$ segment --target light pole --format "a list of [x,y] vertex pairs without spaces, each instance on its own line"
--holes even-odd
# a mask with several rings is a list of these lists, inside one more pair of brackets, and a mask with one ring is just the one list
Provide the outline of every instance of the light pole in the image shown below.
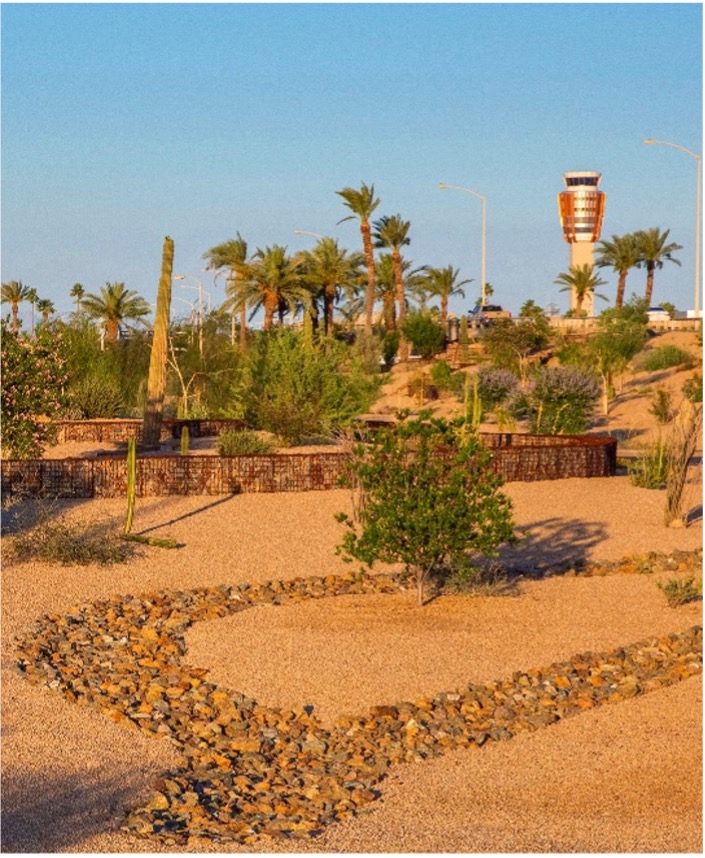
[[697,167],[696,172],[696,214],[694,288],[694,308],[696,319],[700,311],[700,252],[701,230],[701,167],[702,161],[701,156],[677,144],[665,141],[650,139],[644,139],[642,143],[649,144],[657,144],[672,147],[684,152],[695,159]]
[[[182,288],[197,289],[199,294],[198,301],[198,327],[199,353],[202,358],[203,352],[203,292],[202,281],[189,275],[180,274],[174,276],[174,280],[182,281],[186,279],[192,279],[197,280],[197,287],[193,287],[182,284]],[[210,294],[208,292],[209,308],[210,310]]]
[[486,196],[468,188],[443,183],[439,183],[439,187],[443,189],[454,189],[463,191],[471,194],[477,197],[481,200],[482,208],[482,246],[481,269],[481,304],[484,305],[486,298],[485,290],[486,284]]

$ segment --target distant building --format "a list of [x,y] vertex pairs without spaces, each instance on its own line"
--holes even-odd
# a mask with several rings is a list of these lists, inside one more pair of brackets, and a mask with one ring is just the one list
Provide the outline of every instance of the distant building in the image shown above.
[[[589,171],[564,172],[563,177],[566,189],[558,194],[558,205],[560,221],[565,241],[570,244],[570,267],[577,267],[587,264],[594,266],[594,246],[600,236],[607,194],[597,189],[601,178],[601,173]],[[594,297],[584,299],[583,308],[589,316],[594,315]],[[569,308],[574,309],[576,305],[575,296],[571,292]]]

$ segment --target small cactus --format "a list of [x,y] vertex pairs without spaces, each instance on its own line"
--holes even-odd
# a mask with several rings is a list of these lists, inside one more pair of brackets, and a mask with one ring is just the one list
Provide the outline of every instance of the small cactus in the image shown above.
[[181,430],[181,438],[180,451],[182,456],[188,455],[189,451],[189,447],[190,439],[188,426],[184,425]]

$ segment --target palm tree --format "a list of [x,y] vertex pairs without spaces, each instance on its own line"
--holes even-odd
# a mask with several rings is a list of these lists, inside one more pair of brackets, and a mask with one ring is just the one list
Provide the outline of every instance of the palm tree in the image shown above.
[[127,320],[142,320],[151,313],[148,303],[135,290],[127,290],[123,282],[114,282],[102,287],[100,296],[88,292],[81,301],[81,306],[89,318],[104,322],[106,338],[109,343],[114,343],[118,337],[120,324]]
[[465,298],[465,292],[461,287],[472,282],[471,278],[457,282],[460,269],[454,269],[451,264],[443,268],[429,268],[420,283],[420,291],[426,296],[440,298],[440,321],[444,331],[446,330],[448,311],[448,302],[450,297],[457,296]]
[[30,333],[34,334],[35,324],[35,306],[38,300],[38,294],[36,289],[30,288],[27,294],[27,300],[30,304],[31,312]]
[[226,290],[228,297],[223,306],[232,315],[233,325],[233,341],[234,339],[234,323],[235,313],[240,312],[240,349],[243,354],[246,349],[247,323],[247,303],[244,297],[244,282],[247,276],[247,263],[248,245],[238,231],[236,237],[211,248],[203,254],[203,258],[207,260],[207,270],[228,271]]
[[374,184],[368,187],[364,182],[359,191],[349,187],[335,192],[343,198],[345,205],[354,213],[338,222],[340,223],[357,217],[360,221],[360,228],[367,270],[367,287],[365,297],[365,331],[370,336],[372,332],[372,323],[374,308],[374,282],[375,270],[374,257],[369,219],[381,201],[374,198]]
[[81,301],[85,294],[85,290],[82,284],[77,282],[73,286],[70,293],[71,297],[75,298],[76,304],[76,316],[78,317],[80,314]]
[[346,249],[339,248],[337,240],[330,237],[322,237],[312,251],[306,251],[302,254],[303,262],[302,274],[304,282],[309,286],[315,299],[321,299],[323,306],[324,336],[331,336],[333,332],[334,314],[334,306],[343,294],[348,298],[353,297],[360,290],[362,274],[361,270],[365,264],[365,255],[360,252],[349,253]]
[[[394,331],[397,327],[396,303],[397,289],[394,261],[391,253],[384,253],[379,256],[376,267],[376,283],[375,298],[383,302],[383,315],[385,331]],[[420,286],[423,274],[427,271],[427,266],[422,266],[412,269],[411,261],[401,259],[401,264],[403,283],[403,290],[405,294],[413,293],[420,296],[422,295]]]
[[594,267],[587,263],[579,266],[570,266],[568,273],[561,273],[553,283],[564,286],[560,291],[570,291],[574,302],[575,315],[581,315],[583,304],[586,298],[594,296],[607,300],[605,296],[597,294],[594,290],[599,286],[604,285],[605,281],[598,277],[594,272]]
[[288,311],[295,312],[299,301],[306,306],[310,305],[310,294],[306,289],[302,282],[300,269],[304,259],[300,256],[293,258],[287,255],[287,248],[276,245],[263,249],[257,248],[252,261],[246,266],[242,300],[255,312],[262,306],[265,314],[263,327],[265,332],[271,331],[275,312],[279,313],[279,321],[283,323],[283,316]]
[[615,302],[615,307],[620,309],[623,305],[627,275],[630,269],[637,266],[640,260],[638,243],[635,234],[631,233],[621,236],[613,235],[610,241],[605,240],[601,241],[597,248],[599,255],[596,261],[597,267],[610,267],[619,274],[618,284]]
[[48,322],[49,316],[56,310],[52,300],[44,298],[37,301],[36,306],[39,311],[42,315],[42,321],[45,325]]
[[[399,327],[403,328],[406,315],[406,300],[404,292],[404,281],[402,268],[401,247],[411,244],[408,235],[411,222],[402,220],[401,215],[397,214],[393,216],[384,216],[374,223],[374,236],[375,247],[382,248],[387,248],[391,250],[392,262],[396,291],[396,299],[398,306],[398,319]],[[406,343],[400,345],[400,351],[403,358],[406,354]]]
[[1,289],[1,299],[2,303],[10,303],[12,316],[12,329],[13,333],[17,333],[19,326],[19,304],[28,299],[31,290],[20,281],[13,280],[2,284]]
[[672,253],[683,248],[680,244],[674,243],[666,244],[670,230],[661,233],[657,226],[646,230],[638,231],[636,235],[639,256],[638,267],[646,267],[647,275],[645,298],[648,308],[651,304],[654,280],[654,273],[656,268],[662,269],[665,259],[681,266],[680,261],[672,257]]

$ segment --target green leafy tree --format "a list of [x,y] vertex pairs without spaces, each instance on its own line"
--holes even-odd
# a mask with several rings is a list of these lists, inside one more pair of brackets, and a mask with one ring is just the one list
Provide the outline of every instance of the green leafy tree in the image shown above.
[[639,256],[638,267],[646,269],[647,275],[645,297],[647,307],[651,305],[654,283],[654,270],[663,268],[665,260],[680,266],[680,261],[673,257],[673,253],[683,248],[675,242],[667,243],[670,229],[662,233],[658,227],[648,229],[635,233]]
[[490,468],[491,454],[461,420],[430,419],[430,412],[422,412],[417,419],[408,419],[408,413],[401,413],[396,427],[377,431],[366,444],[355,446],[350,467],[351,483],[358,487],[361,495],[354,518],[342,513],[335,516],[346,528],[339,550],[347,560],[358,560],[370,566],[376,562],[403,563],[416,580],[418,606],[425,602],[425,587],[433,573],[449,570],[469,570],[475,554],[493,555],[500,544],[514,540],[510,499],[499,490],[503,482]]
[[586,299],[594,296],[604,300],[608,300],[604,295],[598,294],[595,290],[606,282],[596,275],[592,265],[586,264],[579,266],[569,266],[569,272],[560,273],[554,283],[563,287],[559,291],[570,292],[575,305],[574,310],[576,315],[580,316],[583,311],[583,305]]
[[55,333],[40,329],[35,339],[7,330],[4,321],[1,328],[2,340],[1,365],[2,391],[0,421],[3,456],[11,458],[39,458],[45,446],[53,440],[56,419],[65,405],[64,389],[68,379],[63,341]]
[[104,324],[107,342],[113,343],[117,341],[120,325],[132,321],[143,321],[150,313],[150,308],[148,304],[136,291],[127,289],[123,282],[114,282],[102,287],[100,295],[89,293],[85,295],[81,301],[81,306],[88,317]]
[[631,233],[622,236],[612,235],[611,240],[602,240],[597,247],[598,255],[595,263],[597,267],[611,267],[619,276],[615,302],[615,307],[620,309],[623,305],[628,272],[637,266],[640,260],[639,246],[635,234]]
[[406,318],[402,331],[408,342],[412,344],[416,353],[425,358],[430,358],[442,351],[445,343],[445,332],[440,323],[430,312],[416,311],[411,311]]
[[360,228],[367,272],[367,286],[365,294],[365,332],[369,337],[372,333],[375,291],[375,265],[370,222],[370,218],[381,201],[374,196],[374,184],[368,187],[364,182],[359,190],[349,187],[344,188],[336,193],[343,198],[344,203],[354,214],[342,219],[339,223],[352,219],[358,218],[360,222]]
[[524,381],[527,376],[530,356],[544,348],[548,341],[548,324],[525,316],[517,320],[516,324],[508,319],[496,319],[486,330],[482,338],[483,348],[492,365],[499,369],[506,369],[521,376]]
[[11,304],[12,325],[11,329],[15,334],[19,329],[19,304],[29,299],[30,291],[30,287],[25,286],[21,281],[13,280],[2,284],[1,289],[1,302]]

